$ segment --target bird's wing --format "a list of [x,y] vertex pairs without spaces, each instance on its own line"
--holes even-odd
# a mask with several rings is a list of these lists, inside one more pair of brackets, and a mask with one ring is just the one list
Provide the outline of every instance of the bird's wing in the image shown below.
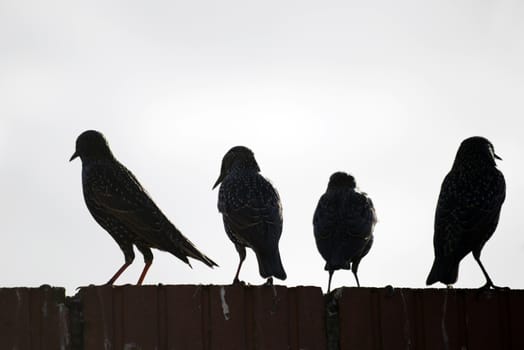
[[461,250],[464,254],[472,249],[477,242],[492,234],[496,227],[502,204],[505,198],[505,183],[502,174],[497,170],[491,174],[484,174],[484,176],[473,181],[462,178],[453,173],[448,174],[443,182],[437,206],[435,221],[435,234],[434,239],[435,249],[438,255],[449,255]]
[[229,198],[234,198],[234,200],[224,200],[220,206],[226,225],[231,232],[229,233],[243,241],[254,249],[265,247],[266,244],[277,244],[279,240],[282,230],[282,208],[279,196],[277,192],[270,183],[261,176],[257,175],[258,176],[248,179],[249,183],[245,186],[241,184],[229,187]]
[[337,195],[324,194],[319,201],[315,212],[313,221],[315,236],[317,240],[331,239],[333,235],[339,235],[342,240],[345,236],[352,237],[361,237],[365,238],[371,234],[373,226],[376,222],[376,216],[372,201],[364,195],[356,192],[350,192],[346,193],[340,193]]
[[[326,193],[319,199],[313,218],[313,228],[316,246],[319,252],[326,262],[325,270],[329,270],[333,269],[332,259],[335,252],[337,250],[338,242],[338,209],[336,198],[330,194]],[[345,261],[341,262],[336,261],[337,269],[341,265],[343,265]]]
[[[320,253],[326,261],[326,270],[344,268],[348,270],[351,259],[365,255],[371,246],[372,238],[372,230],[376,220],[374,209],[371,200],[364,195],[353,191],[346,191],[335,193],[326,193],[320,199],[314,215],[314,231],[317,247]],[[367,251],[363,252],[367,246]]]
[[330,239],[334,234],[336,230],[338,219],[338,214],[337,205],[336,201],[327,194],[324,194],[319,200],[317,207],[314,214],[313,221],[315,239],[319,242]]
[[161,245],[166,239],[165,231],[169,225],[168,221],[155,204],[131,172],[121,165],[117,167],[108,167],[102,170],[103,174],[97,180],[92,182],[91,190],[95,204],[106,212],[119,220],[127,227],[153,246]]
[[350,192],[343,202],[343,209],[340,213],[340,220],[341,224],[345,229],[346,235],[353,237],[360,237],[366,240],[371,234],[376,221],[376,215],[372,201],[364,194],[356,192]]

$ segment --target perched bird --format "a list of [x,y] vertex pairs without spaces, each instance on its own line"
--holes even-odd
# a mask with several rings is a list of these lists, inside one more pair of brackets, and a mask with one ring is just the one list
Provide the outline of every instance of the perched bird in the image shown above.
[[229,150],[223,157],[220,176],[214,185],[213,189],[220,185],[218,204],[218,210],[222,213],[225,230],[228,236],[235,246],[240,258],[239,264],[233,283],[239,283],[239,273],[246,256],[246,247],[250,248],[255,252],[258,262],[260,276],[268,279],[266,284],[273,284],[272,276],[285,281],[286,275],[281,261],[278,244],[281,236],[283,222],[281,201],[277,192],[268,180],[259,174],[260,169],[251,150],[242,146],[236,146]]
[[502,159],[495,154],[493,144],[483,137],[472,137],[463,141],[459,148],[451,170],[444,179],[441,189],[436,210],[434,233],[434,245],[435,259],[426,282],[427,286],[439,281],[449,287],[457,281],[460,261],[471,252],[479,265],[487,281],[483,288],[496,288],[480,260],[481,249],[494,232],[498,224],[501,208],[505,198],[506,185],[503,174],[497,169],[495,159]]
[[318,250],[326,262],[325,270],[329,272],[328,293],[330,292],[331,282],[334,271],[341,269],[351,269],[355,277],[358,287],[360,285],[357,273],[360,261],[369,251],[373,243],[373,230],[377,220],[375,210],[371,199],[364,193],[357,191],[354,177],[344,172],[337,172],[331,175],[326,192],[321,196],[314,214],[313,222],[315,239]]
[[132,173],[114,157],[104,136],[98,131],[89,130],[82,133],[76,140],[76,150],[70,161],[78,157],[82,160],[82,181],[84,197],[88,209],[96,221],[110,234],[120,247],[125,257],[125,263],[106,284],[111,285],[133,261],[135,256],[133,248],[134,244],[144,256],[145,266],[136,285],[141,285],[147,272],[153,261],[153,255],[150,248],[154,248],[171,253],[189,265],[188,257],[199,260],[210,267],[217,266],[212,260],[200,252],[164,215],[149,196]]

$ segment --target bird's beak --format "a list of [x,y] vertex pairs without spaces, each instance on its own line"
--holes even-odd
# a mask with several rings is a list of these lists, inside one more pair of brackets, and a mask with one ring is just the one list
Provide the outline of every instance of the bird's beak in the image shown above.
[[78,155],[76,151],[75,151],[73,155],[71,157],[69,161],[71,161],[78,157]]
[[495,158],[499,160],[503,160],[501,157],[494,153],[495,154],[493,154]]
[[212,188],[213,190],[222,182],[224,178],[224,174],[222,172],[219,177],[215,183]]

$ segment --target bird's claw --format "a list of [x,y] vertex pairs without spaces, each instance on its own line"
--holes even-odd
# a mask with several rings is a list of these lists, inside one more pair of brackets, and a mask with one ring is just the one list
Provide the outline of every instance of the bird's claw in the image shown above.
[[237,285],[246,286],[246,283],[243,281],[241,281],[237,278],[235,278],[232,284],[233,285]]
[[76,291],[78,292],[79,290],[91,287],[95,287],[95,285],[94,284],[90,284],[86,286],[77,286],[79,287],[75,288],[75,292]]
[[494,291],[492,292],[499,291],[508,291],[511,289],[508,287],[501,287],[488,282],[477,290],[477,298],[479,298],[483,296],[487,296],[489,298],[492,294],[489,292]]
[[388,285],[384,287],[385,291],[385,295],[388,297],[392,297],[395,293],[395,289],[392,285]]
[[262,285],[265,286],[273,286],[273,278],[271,277],[269,278],[268,278],[266,282]]
[[479,291],[487,291],[491,289],[496,290],[510,290],[510,288],[508,287],[502,287],[494,285],[493,283],[487,282],[485,285],[479,288]]

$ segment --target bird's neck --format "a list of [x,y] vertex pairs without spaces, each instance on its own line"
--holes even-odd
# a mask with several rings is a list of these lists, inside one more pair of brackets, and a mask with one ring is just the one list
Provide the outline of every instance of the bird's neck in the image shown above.
[[460,162],[456,161],[453,165],[453,170],[456,171],[464,172],[479,171],[485,171],[489,169],[493,169],[497,167],[494,161],[488,161],[482,160],[484,161],[478,161]]
[[230,170],[231,173],[236,172],[252,172],[257,173],[260,171],[256,163],[244,162],[237,162],[232,165],[232,166]]
[[462,153],[459,151],[455,159],[453,167],[471,169],[478,169],[494,167],[496,166],[496,162],[492,155],[486,152],[466,153]]
[[350,192],[354,192],[355,191],[355,187],[343,186],[329,186],[327,190],[330,193]]
[[117,161],[113,155],[109,154],[110,155],[99,156],[101,155],[83,156],[81,157],[83,165],[84,164],[91,164],[102,163],[115,162]]

